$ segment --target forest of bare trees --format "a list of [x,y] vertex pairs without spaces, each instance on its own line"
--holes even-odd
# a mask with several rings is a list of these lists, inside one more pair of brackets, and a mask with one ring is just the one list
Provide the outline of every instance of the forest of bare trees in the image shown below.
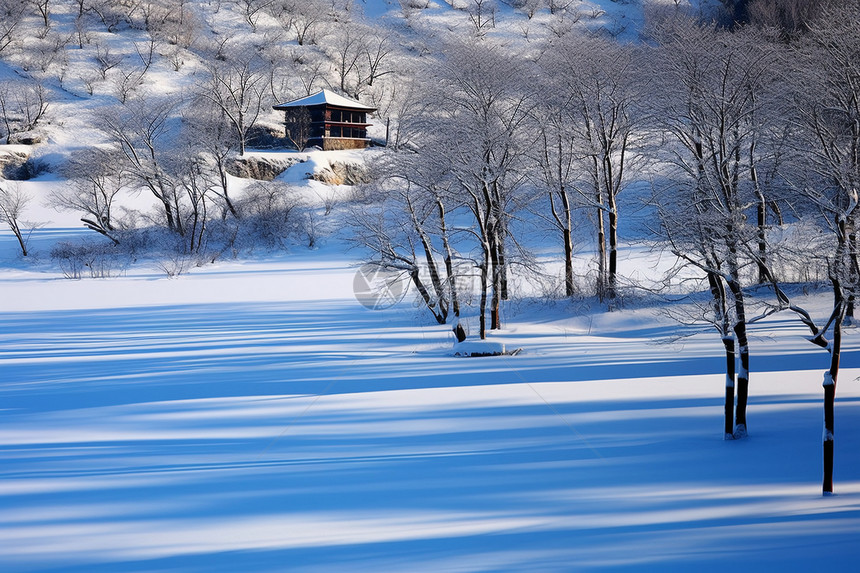
[[[626,189],[649,174],[652,237],[678,258],[673,273],[692,268],[711,299],[698,318],[710,324],[721,338],[726,352],[725,434],[728,439],[746,437],[750,374],[749,325],[775,312],[790,310],[810,329],[812,342],[831,353],[831,366],[825,376],[824,491],[832,491],[833,409],[843,324],[853,318],[860,269],[855,225],[860,157],[857,58],[860,52],[850,31],[860,24],[860,3],[821,5],[814,12],[788,2],[753,2],[743,8],[743,20],[724,25],[672,14],[650,22],[648,43],[624,45],[602,37],[560,37],[543,46],[535,63],[500,59],[498,46],[484,40],[450,47],[443,65],[421,70],[428,92],[443,90],[437,103],[425,98],[421,113],[411,119],[414,148],[388,159],[404,172],[396,187],[408,189],[408,202],[372,206],[369,210],[406,208],[401,217],[390,213],[379,219],[360,218],[360,226],[378,233],[393,218],[401,222],[402,245],[422,245],[433,290],[422,291],[425,304],[435,312],[447,300],[457,300],[458,272],[477,275],[479,337],[501,327],[499,300],[510,296],[507,275],[515,267],[526,273],[539,273],[524,246],[544,221],[564,262],[563,295],[592,294],[612,307],[620,289],[639,286],[619,276],[616,257],[619,246],[618,221],[627,215],[619,199]],[[819,322],[791,302],[782,285],[812,275],[828,279],[834,312]],[[576,280],[572,266],[573,240],[586,229],[593,235],[586,242],[595,249],[592,272]],[[398,239],[387,235],[383,241],[364,245],[374,250],[373,262],[395,270],[399,263],[386,252]],[[439,267],[432,256],[468,261],[468,265]],[[805,231],[788,242],[781,239],[788,228]],[[427,207],[416,217],[415,205],[439,205],[438,211]],[[413,250],[410,265],[424,263]],[[767,285],[770,298],[763,298],[761,285]]]

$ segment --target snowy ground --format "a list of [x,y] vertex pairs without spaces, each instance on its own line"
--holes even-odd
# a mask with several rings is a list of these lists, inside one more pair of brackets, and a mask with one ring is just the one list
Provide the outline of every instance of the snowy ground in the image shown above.
[[[392,310],[368,311],[353,296],[355,258],[336,239],[322,240],[319,250],[217,263],[171,279],[155,264],[138,264],[117,278],[73,281],[63,278],[47,257],[53,243],[83,234],[77,213],[50,213],[39,201],[25,219],[48,223],[31,237],[32,262],[19,259],[12,234],[0,233],[0,572],[258,572],[721,571],[853,571],[860,556],[860,337],[853,329],[845,337],[836,416],[835,496],[821,497],[821,382],[828,356],[803,339],[803,329],[790,316],[778,315],[754,326],[749,438],[735,443],[722,440],[723,349],[716,335],[683,329],[652,307],[605,314],[562,303],[513,302],[505,310],[505,330],[494,338],[508,349],[523,348],[517,356],[454,358],[452,334],[412,307],[408,298]],[[92,98],[56,102],[59,123],[43,161],[58,165],[70,151],[98,140],[85,119],[112,97],[105,83]],[[595,0],[581,4],[584,24],[637,37],[642,10],[634,3]],[[440,0],[410,25],[469,28],[467,14]],[[529,39],[541,29],[521,15],[501,21],[493,36]],[[622,252],[624,276],[657,276],[643,249]],[[164,68],[152,71],[152,83],[178,89],[193,80]],[[47,175],[21,185],[40,198],[65,182]],[[318,156],[283,176],[291,184],[303,179],[302,172],[326,166]],[[399,9],[395,2],[368,0],[365,10],[374,18]],[[326,200],[335,190],[310,182],[302,188],[308,200]],[[828,297],[817,294],[804,301],[826,316]],[[66,88],[85,94],[80,78],[70,73]],[[124,198],[125,204],[145,209],[146,194]]]
[[[455,358],[447,328],[429,325],[407,298],[398,308],[371,312],[357,303],[352,294],[353,263],[336,244],[268,259],[223,263],[169,279],[154,269],[134,268],[121,278],[73,281],[17,260],[12,235],[0,234],[0,322],[0,548],[0,571],[302,571],[596,571],[623,570],[778,571],[849,570],[857,564],[860,523],[860,367],[857,334],[848,333],[837,400],[836,496],[820,496],[821,377],[828,356],[802,339],[803,329],[781,314],[755,328],[749,440],[722,441],[720,341],[708,332],[666,344],[682,328],[651,309],[577,316],[562,304],[512,306],[501,339],[508,348],[523,348],[518,356]],[[78,231],[47,228],[33,239],[37,246]],[[810,302],[826,313],[826,295]]]

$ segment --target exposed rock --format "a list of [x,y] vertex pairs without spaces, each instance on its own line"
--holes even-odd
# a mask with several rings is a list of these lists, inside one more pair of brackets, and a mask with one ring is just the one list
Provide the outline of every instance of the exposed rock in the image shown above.
[[362,164],[350,163],[332,162],[329,168],[324,169],[314,174],[313,179],[325,183],[335,185],[356,185],[370,181],[368,170]]
[[279,128],[271,126],[259,125],[255,125],[249,129],[246,138],[246,145],[251,148],[262,149],[270,149],[283,146],[285,135],[283,125]]
[[12,133],[7,136],[7,143],[11,145],[36,145],[42,143],[44,139],[43,135],[36,132],[29,131],[29,132]]
[[29,179],[31,176],[27,165],[29,158],[28,154],[16,151],[4,150],[0,152],[0,178],[10,180],[20,181]]
[[280,159],[276,159],[256,157],[237,157],[228,162],[227,167],[227,172],[236,177],[266,181],[271,181],[290,167],[302,161],[298,158]]

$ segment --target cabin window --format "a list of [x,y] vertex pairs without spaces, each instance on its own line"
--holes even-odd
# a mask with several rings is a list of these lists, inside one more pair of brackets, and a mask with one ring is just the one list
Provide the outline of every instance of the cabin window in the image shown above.
[[334,123],[366,123],[366,112],[357,112],[345,110],[327,110],[327,120]]

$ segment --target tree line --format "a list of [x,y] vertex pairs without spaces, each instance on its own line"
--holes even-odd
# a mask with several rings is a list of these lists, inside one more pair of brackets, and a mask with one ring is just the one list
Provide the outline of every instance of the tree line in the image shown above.
[[[751,3],[744,14],[767,24],[703,22],[674,10],[651,22],[643,42],[625,45],[601,36],[566,35],[550,40],[531,57],[511,58],[504,46],[487,40],[450,42],[441,57],[417,72],[409,117],[399,118],[407,135],[381,162],[372,195],[379,200],[357,211],[358,241],[373,254],[367,260],[383,267],[406,273],[437,322],[458,325],[461,319],[463,273],[477,276],[479,337],[501,327],[501,301],[510,296],[512,268],[528,274],[536,267],[526,244],[535,227],[519,223],[540,219],[553,231],[564,266],[564,294],[576,294],[572,256],[577,229],[591,229],[596,252],[590,293],[614,307],[622,281],[618,268],[619,222],[626,216],[618,200],[633,185],[650,187],[651,237],[677,257],[678,266],[695,269],[710,300],[701,315],[720,335],[726,354],[725,437],[732,440],[746,437],[750,368],[749,325],[777,311],[792,311],[810,331],[810,341],[830,353],[830,366],[825,375],[824,492],[832,491],[833,409],[843,326],[853,318],[860,277],[856,224],[860,167],[860,55],[860,1],[821,3],[815,13],[764,11],[764,3]],[[811,276],[826,278],[832,289],[832,313],[818,321],[790,299],[786,285]],[[750,292],[767,288],[773,295],[764,305],[750,303]]]

